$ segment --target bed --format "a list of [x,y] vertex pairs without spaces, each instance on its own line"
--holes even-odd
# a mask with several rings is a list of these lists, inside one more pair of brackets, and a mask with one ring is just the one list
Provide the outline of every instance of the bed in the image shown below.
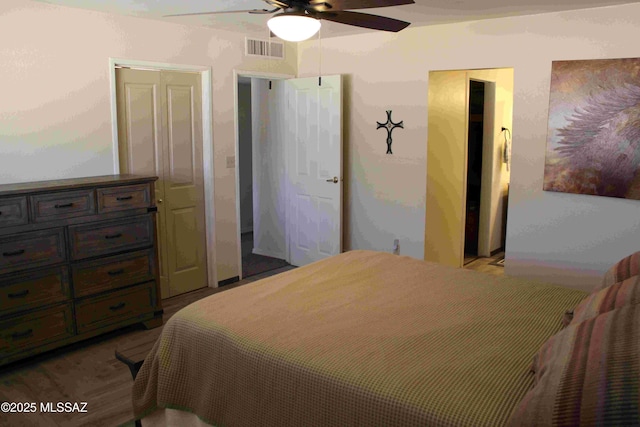
[[[581,408],[558,406],[558,396],[578,394],[585,409],[584,374],[600,368],[612,348],[597,349],[608,328],[628,329],[640,324],[640,310],[628,301],[640,301],[639,280],[630,278],[620,297],[604,304],[600,294],[625,281],[618,275],[605,280],[614,281],[592,293],[519,279],[493,276],[379,252],[352,251],[208,297],[183,308],[168,321],[137,376],[133,390],[134,415],[145,425],[288,426],[467,426],[544,425],[566,421],[582,423]],[[635,331],[628,334],[625,367],[632,379],[631,385],[616,376],[614,385],[606,384],[624,408],[614,411],[618,421],[638,415],[638,360],[627,350],[640,342]],[[580,384],[567,377],[567,361],[574,361],[573,353],[587,356]],[[596,396],[595,419],[606,420],[611,398],[604,409]],[[577,349],[577,343],[590,342],[584,324],[594,337],[592,347]],[[612,313],[626,321],[622,327],[611,321]],[[602,393],[602,384],[594,383],[595,393]]]

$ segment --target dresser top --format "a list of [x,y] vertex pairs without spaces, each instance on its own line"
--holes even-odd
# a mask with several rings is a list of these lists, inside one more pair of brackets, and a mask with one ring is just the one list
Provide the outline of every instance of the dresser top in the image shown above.
[[96,186],[109,186],[148,182],[154,181],[159,179],[155,176],[125,174],[119,175],[110,175],[78,178],[64,179],[45,181],[16,183],[0,185],[0,196],[17,195],[27,193],[39,192],[57,190],[64,190]]

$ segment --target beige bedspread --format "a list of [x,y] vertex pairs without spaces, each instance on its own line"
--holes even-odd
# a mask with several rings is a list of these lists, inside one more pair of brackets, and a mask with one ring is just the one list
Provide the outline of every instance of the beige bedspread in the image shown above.
[[160,407],[191,411],[206,422],[220,426],[488,426],[504,425],[515,406],[532,384],[531,359],[542,343],[561,328],[562,314],[586,296],[586,292],[446,267],[381,252],[353,251],[197,301],[170,318],[137,377],[133,392],[134,411],[138,419]]

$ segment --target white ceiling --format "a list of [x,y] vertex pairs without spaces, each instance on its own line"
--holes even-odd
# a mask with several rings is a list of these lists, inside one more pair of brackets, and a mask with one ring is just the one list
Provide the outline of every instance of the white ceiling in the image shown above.
[[[202,26],[252,34],[263,32],[268,37],[266,22],[271,15],[259,15],[244,13],[181,17],[163,17],[163,15],[186,13],[241,10],[271,8],[261,0],[211,0],[207,2],[198,0],[35,0],[45,3],[139,17],[196,26]],[[363,10],[363,12],[382,15],[411,22],[411,27],[523,15],[528,15],[568,10],[589,8],[631,3],[631,0],[415,0],[417,4]],[[331,22],[324,21],[321,33],[322,38],[373,31]]]

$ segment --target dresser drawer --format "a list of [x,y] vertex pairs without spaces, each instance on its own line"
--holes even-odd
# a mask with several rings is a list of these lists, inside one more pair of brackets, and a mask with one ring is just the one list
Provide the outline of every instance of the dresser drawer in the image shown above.
[[71,258],[75,260],[112,253],[125,250],[139,248],[152,245],[154,241],[153,224],[151,213],[146,215],[136,216],[120,220],[108,221],[73,226],[69,226],[70,248]]
[[8,313],[29,308],[33,308],[44,305],[64,301],[70,298],[69,285],[69,274],[66,266],[62,266],[44,270],[32,271],[25,273],[6,276],[0,279],[0,314],[4,315]]
[[5,198],[0,198],[0,227],[14,226],[26,224],[28,222],[27,201],[27,197],[9,197]]
[[54,307],[11,318],[4,321],[0,321],[0,361],[7,356],[39,346],[73,336],[73,325],[71,304],[67,303]]
[[130,319],[136,319],[141,318],[153,312],[153,308],[155,301],[152,284],[146,284],[139,286],[119,291],[106,295],[86,298],[76,303],[76,320],[78,333],[81,333]]
[[104,213],[139,208],[151,207],[151,193],[149,184],[143,184],[141,185],[136,185],[102,188],[97,189],[98,207],[98,213]]
[[72,274],[74,285],[74,293],[76,297],[84,296],[135,284],[154,280],[154,254],[151,250],[141,251],[80,263],[72,267]]
[[66,260],[64,232],[64,228],[54,228],[54,229],[25,233],[17,235],[12,235],[0,238],[0,274],[12,271],[28,268],[53,264]]
[[35,222],[40,222],[56,220],[95,214],[95,203],[93,190],[89,189],[87,190],[69,191],[35,195],[30,197],[31,205],[32,217]]

